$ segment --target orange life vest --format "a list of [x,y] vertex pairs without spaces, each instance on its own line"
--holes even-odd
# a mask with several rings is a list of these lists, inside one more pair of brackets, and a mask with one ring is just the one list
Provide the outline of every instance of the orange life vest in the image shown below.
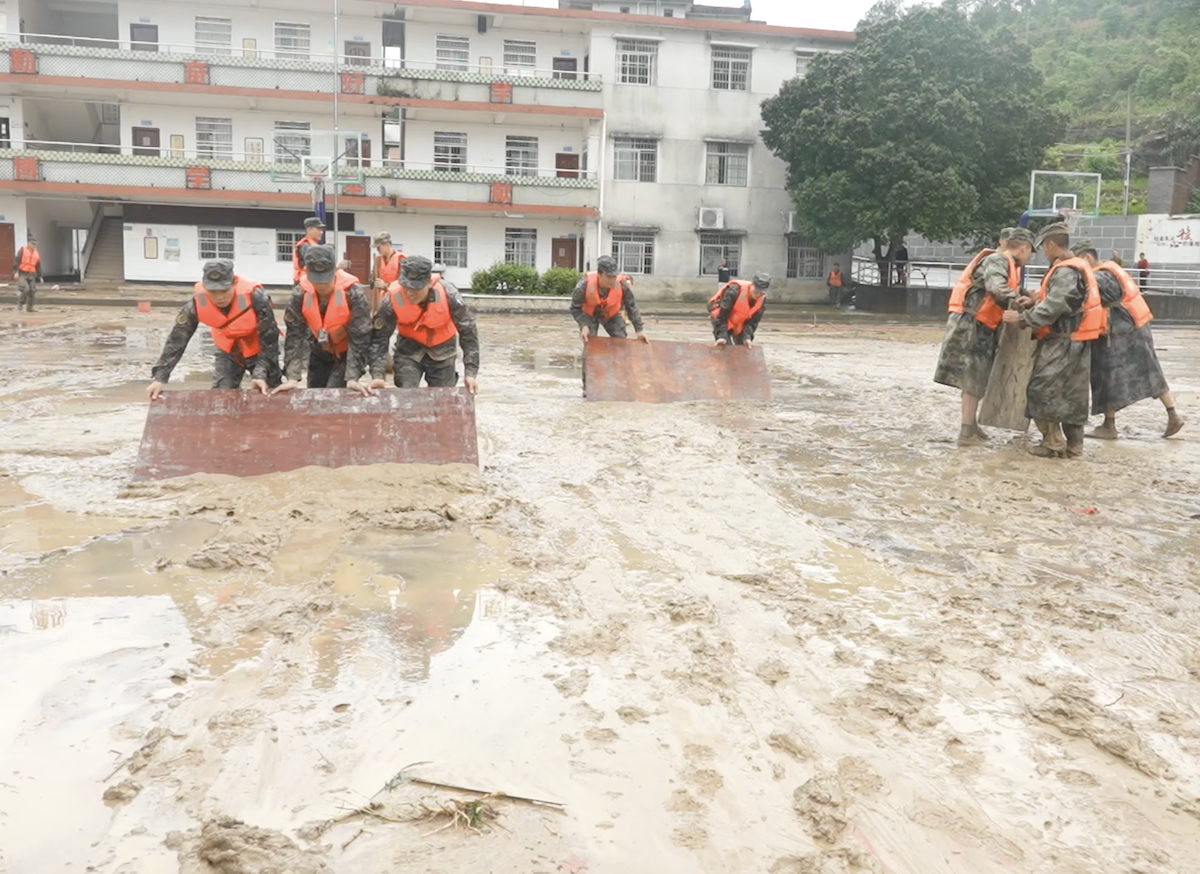
[[[1082,309],[1082,319],[1078,328],[1071,334],[1071,339],[1078,342],[1094,341],[1107,332],[1107,313],[1102,304],[1094,273],[1087,261],[1077,256],[1055,262],[1045,274],[1039,292],[1039,300],[1045,300],[1051,278],[1055,271],[1061,267],[1073,268],[1083,276],[1086,284],[1086,294]],[[1038,330],[1035,335],[1039,340],[1050,335],[1051,331],[1049,325]]]
[[1111,261],[1098,264],[1095,270],[1108,272],[1116,278],[1122,290],[1122,298],[1120,305],[1127,311],[1134,322],[1136,328],[1140,329],[1154,319],[1152,313],[1138,285],[1128,273],[1119,265]]
[[213,303],[202,283],[197,282],[194,287],[194,299],[198,320],[210,328],[214,345],[225,354],[234,355],[235,351],[242,361],[247,361],[258,356],[260,352],[257,315],[253,310],[251,295],[262,286],[253,280],[235,276],[233,298],[228,317]]
[[[975,272],[984,258],[996,253],[997,250],[985,249],[978,253],[967,266],[951,291],[948,312],[963,314],[966,295],[972,286]],[[993,330],[1001,324],[1004,310],[990,295],[986,294],[975,314],[976,321]],[[1021,291],[1020,273],[1012,257],[1005,254],[1008,265],[1008,287],[1015,292]]]
[[736,286],[739,291],[729,315],[727,323],[727,330],[732,335],[737,336],[742,334],[746,323],[761,310],[765,302],[765,295],[761,295],[752,304],[749,299],[749,293],[753,286],[752,282],[744,280],[732,280],[720,289],[709,302],[711,308],[710,316],[715,319],[719,316],[721,299],[730,286]]
[[396,318],[397,334],[429,348],[440,346],[455,337],[458,332],[450,311],[448,296],[441,282],[437,281],[432,286],[428,303],[424,306],[410,303],[402,286],[397,282],[389,286],[388,297]]
[[840,271],[836,272],[831,271],[828,277],[827,282],[828,286],[833,287],[843,287],[843,275]]
[[22,255],[18,269],[22,273],[35,273],[41,260],[40,253],[26,246],[21,249]]
[[300,254],[300,249],[304,246],[315,245],[306,235],[295,244],[293,255],[293,282],[299,282],[303,271],[303,266]]
[[380,256],[378,278],[384,282],[389,286],[398,280],[401,263],[406,256],[402,253],[394,250],[392,259],[389,261]]
[[320,345],[324,351],[338,358],[342,357],[348,351],[348,328],[351,316],[347,290],[359,282],[355,277],[341,270],[337,270],[334,277],[334,289],[322,316],[316,290],[306,274],[301,277],[299,284],[304,293],[302,308],[302,314],[316,340],[323,330],[329,339]]
[[599,272],[588,272],[587,279],[585,297],[582,309],[589,317],[596,317],[598,310],[603,321],[608,321],[620,313],[623,305],[624,283],[632,280],[629,276],[621,274],[616,277],[616,284],[609,291],[606,297],[602,298],[599,293]]

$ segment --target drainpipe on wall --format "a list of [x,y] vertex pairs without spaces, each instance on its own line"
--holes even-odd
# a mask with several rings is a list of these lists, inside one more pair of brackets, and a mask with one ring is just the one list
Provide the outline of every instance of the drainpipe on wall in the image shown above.
[[597,230],[597,246],[596,259],[604,252],[603,242],[605,188],[606,149],[607,139],[607,113],[605,110],[601,122],[601,133],[597,174],[597,179],[599,188]]

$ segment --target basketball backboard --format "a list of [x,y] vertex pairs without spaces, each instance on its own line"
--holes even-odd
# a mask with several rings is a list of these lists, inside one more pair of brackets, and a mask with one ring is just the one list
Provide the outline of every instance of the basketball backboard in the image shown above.
[[1035,170],[1031,175],[1030,192],[1028,210],[1030,216],[1052,217],[1068,211],[1078,211],[1082,218],[1096,218],[1100,215],[1101,196],[1103,180],[1101,174],[1042,170]]
[[370,136],[362,132],[350,130],[329,131],[291,130],[276,130],[270,176],[273,181],[286,183],[309,184],[320,181],[327,185],[361,185],[364,180],[364,170],[372,160]]

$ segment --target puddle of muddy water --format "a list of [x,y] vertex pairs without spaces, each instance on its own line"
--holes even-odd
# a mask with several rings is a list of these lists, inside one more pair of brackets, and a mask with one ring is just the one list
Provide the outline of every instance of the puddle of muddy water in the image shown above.
[[532,349],[522,348],[513,350],[511,357],[512,363],[526,369],[541,373],[551,374],[574,379],[582,376],[582,355],[575,353],[554,352],[541,349]]

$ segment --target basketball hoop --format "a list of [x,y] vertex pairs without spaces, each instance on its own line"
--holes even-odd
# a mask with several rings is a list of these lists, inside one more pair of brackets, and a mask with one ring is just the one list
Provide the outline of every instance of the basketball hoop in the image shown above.
[[1083,210],[1079,209],[1062,209],[1059,214],[1061,215],[1063,221],[1066,225],[1071,236],[1075,236],[1083,215]]

